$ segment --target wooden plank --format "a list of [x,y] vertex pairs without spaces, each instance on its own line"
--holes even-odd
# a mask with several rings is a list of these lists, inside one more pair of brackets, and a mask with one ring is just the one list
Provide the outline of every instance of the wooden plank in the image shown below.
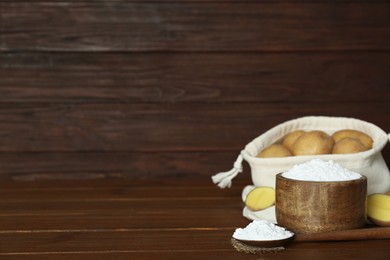
[[[6,217],[12,215],[38,215],[47,213],[57,215],[66,215],[71,212],[80,212],[80,215],[92,213],[107,214],[106,210],[122,210],[122,215],[127,215],[137,209],[142,209],[150,212],[165,213],[173,209],[180,211],[188,211],[188,204],[191,204],[191,209],[195,210],[201,208],[204,210],[213,208],[216,209],[240,205],[241,201],[238,195],[235,201],[231,197],[223,198],[205,197],[197,198],[195,192],[181,197],[180,194],[174,196],[175,194],[169,197],[142,197],[144,196],[113,198],[87,198],[81,197],[78,201],[65,199],[47,199],[42,201],[38,201],[33,198],[32,199],[26,198],[25,200],[15,199],[0,200],[2,207],[2,211],[0,215]],[[99,207],[99,204],[103,204],[106,208]],[[147,192],[156,192],[152,188]],[[65,191],[62,196],[66,196]],[[144,211],[142,214],[148,213]],[[211,181],[209,186],[212,186]]]
[[[322,259],[328,258],[333,259],[387,259],[390,255],[387,249],[383,248],[377,248],[376,244],[368,243],[371,248],[367,248],[367,241],[353,245],[368,249],[364,250],[357,248],[330,248],[334,243],[324,243],[310,249],[289,249],[276,253],[272,252],[259,255],[246,254],[237,252],[233,249],[211,250],[212,249],[194,250],[175,250],[157,251],[147,252],[149,251],[136,252],[129,250],[81,252],[71,252],[21,253],[6,253],[0,254],[5,259],[16,260],[21,259],[38,260],[45,259],[68,260],[81,259],[85,260],[108,259],[116,260],[117,259],[185,259],[194,260],[210,258],[213,259],[250,259],[254,260],[259,258],[264,259],[315,259],[313,258]],[[342,243],[342,245],[348,245],[348,243]]]
[[5,51],[37,50],[52,51],[158,51],[162,50],[177,51],[223,51],[234,50],[279,51],[348,50],[389,50],[390,42],[388,19],[390,5],[386,4],[357,3],[352,5],[348,3],[319,3],[315,4],[309,3],[296,4],[270,3],[265,4],[253,3],[170,3],[157,5],[153,3],[96,2],[92,3],[48,3],[44,2],[26,3],[14,3],[4,2],[2,6],[2,25],[0,50]]
[[[59,153],[55,152],[33,153],[3,153],[0,157],[0,180],[9,180],[30,181],[60,179],[64,180],[71,179],[94,179],[123,178],[140,179],[157,178],[161,179],[188,178],[194,179],[199,178],[207,178],[213,174],[229,169],[238,155],[239,150],[228,152],[155,152],[151,153],[143,152],[117,152]],[[249,172],[247,165],[244,165],[245,172]]]
[[[107,252],[103,251],[99,252],[60,252],[38,253],[20,253],[0,254],[6,257],[5,259],[27,259],[32,260],[45,258],[46,259],[59,259],[57,260],[69,259],[73,260],[76,259],[91,260],[100,259],[183,259],[204,259],[208,258],[217,259],[259,259],[260,255],[255,255],[235,252],[231,249],[225,250],[209,250],[191,251],[187,250],[181,251],[171,251],[147,252],[129,252],[125,250],[113,252],[114,251]],[[329,247],[323,246],[325,247],[315,248],[312,250],[299,250],[295,251],[289,249],[286,251],[276,253],[265,253],[261,255],[262,259],[279,259],[292,258],[301,259],[303,258],[310,259],[314,258],[321,259],[321,257],[345,259],[385,259],[389,257],[389,252],[385,249],[380,249],[374,248],[374,250],[368,249],[365,251],[356,250],[355,248],[349,249],[337,249],[330,250]],[[364,243],[359,245],[364,247]]]
[[[194,253],[198,255],[200,251],[213,253],[224,251],[229,251],[231,256],[235,257],[239,256],[246,257],[244,253],[238,254],[230,244],[229,239],[234,229],[222,230],[207,230],[147,231],[148,230],[125,232],[121,231],[113,232],[67,232],[62,234],[52,233],[29,233],[3,234],[0,238],[0,256],[7,256],[11,255],[20,256],[29,254],[34,255],[53,255],[51,256],[70,254],[78,255],[85,254],[99,255],[108,254],[122,254],[126,253],[132,256],[155,256],[160,253],[163,256],[171,256],[173,252],[185,256]],[[277,257],[297,257],[301,256],[308,257],[343,257],[343,259],[372,259],[373,256],[381,256],[377,259],[387,259],[390,255],[389,244],[389,240],[377,241],[365,241],[343,242],[334,243],[330,242],[314,243],[298,243],[291,245],[285,250],[277,253]],[[274,253],[270,255],[268,253],[264,256],[275,256]]]
[[332,103],[302,103],[260,104],[256,103],[214,104],[189,103],[156,105],[147,104],[52,104],[0,105],[0,136],[3,136],[0,146],[0,152],[16,152],[89,151],[128,151],[135,152],[146,151],[150,152],[183,151],[239,151],[250,141],[262,133],[278,124],[290,119],[310,114],[317,115],[343,116],[359,118],[374,123],[388,132],[390,128],[390,123],[387,119],[390,112],[390,106],[386,103]]
[[[244,185],[238,183],[231,189],[221,190],[213,184],[208,178],[202,182],[189,180],[171,180],[167,182],[156,183],[150,182],[118,180],[106,184],[105,180],[96,181],[85,186],[79,183],[90,183],[87,181],[81,181],[76,185],[72,185],[73,182],[26,182],[8,185],[3,182],[0,194],[0,234],[25,233],[32,231],[37,233],[54,232],[61,230],[72,232],[109,232],[117,230],[128,231],[143,229],[153,230],[166,229],[190,229],[194,227],[205,229],[216,228],[231,228],[238,224],[246,225],[247,221],[242,216],[242,209],[241,192]],[[225,218],[229,214],[237,216]],[[203,213],[207,211],[207,218]]]
[[[23,233],[17,234],[2,234],[0,241],[0,253],[21,252],[43,252],[53,250],[53,243],[56,243],[55,249],[59,251],[92,251],[96,250],[97,243],[100,243],[97,251],[117,250],[146,251],[157,251],[176,250],[180,251],[185,250],[200,250],[205,247],[205,243],[212,243],[213,247],[218,250],[231,248],[227,234],[231,233],[233,229],[225,230],[210,230],[173,230],[168,232],[160,231],[151,231],[145,230],[126,232],[75,232],[69,232],[61,234],[53,233],[39,233],[32,236],[36,239],[31,240],[32,235]],[[17,243],[4,245],[3,241],[10,241],[11,236],[17,239]],[[177,241],[179,236],[188,243]],[[25,245],[25,248],[20,247],[21,243]]]
[[319,102],[361,102],[363,96],[365,101],[376,102],[386,101],[390,99],[388,88],[390,81],[390,53],[386,52],[286,53],[238,53],[225,53],[105,53],[3,53],[0,62],[0,103],[47,102],[53,103],[110,102],[133,103],[196,102],[305,102],[309,100]]
[[[102,153],[28,153],[2,153],[0,160],[0,181],[15,180],[19,181],[58,180],[103,180],[107,182],[112,179],[121,178],[130,179],[133,183],[135,179],[148,180],[152,178],[155,180],[168,180],[189,178],[193,182],[200,180],[209,179],[213,174],[230,169],[237,156],[240,151],[224,152],[215,151],[213,152],[190,152],[134,153],[118,153],[114,152]],[[242,182],[251,183],[250,176],[251,172],[248,163],[243,163],[244,172],[236,177],[233,184]],[[382,153],[386,162],[390,162],[390,146],[386,145]],[[114,191],[125,192],[127,188],[121,187],[119,188],[113,188]],[[7,190],[7,186],[4,187],[0,186],[0,195],[3,189]],[[74,190],[74,183],[71,184]]]
[[[156,187],[160,187],[160,193],[165,189],[172,189],[176,187],[187,188],[200,188],[198,189],[210,188],[210,183],[203,178],[190,178],[156,179],[152,178],[138,179],[110,178],[106,179],[78,180],[77,181],[71,180],[43,180],[34,182],[16,181],[0,181],[0,190],[6,192],[13,191],[16,193],[32,190],[39,191],[68,191],[68,192],[80,190],[94,190],[102,192],[105,189],[113,189],[120,193],[129,189],[142,189],[146,188],[151,189]],[[241,178],[238,184],[241,185],[245,185],[246,183]],[[232,189],[223,190],[225,189],[217,189],[223,191],[231,190]],[[229,196],[228,193],[223,196]],[[216,188],[213,184],[212,188]]]
[[[239,150],[228,152],[219,151],[207,152],[155,152],[151,153],[139,152],[135,153],[117,152],[66,153],[54,153],[50,152],[46,153],[3,153],[0,158],[0,180],[36,181],[39,180],[52,180],[103,179],[107,181],[111,179],[122,178],[134,180],[135,179],[141,179],[146,180],[151,178],[162,180],[182,179],[189,178],[193,180],[209,178],[212,175],[219,172],[229,170],[238,155]],[[250,182],[250,171],[248,163],[243,164],[244,169],[243,173],[237,176],[234,183],[240,180]],[[390,147],[388,144],[382,152],[385,161],[390,161]],[[5,188],[0,188],[0,191]]]
[[[160,0],[159,3],[194,3],[201,2],[211,3],[209,2],[217,3],[221,2],[222,3],[234,3],[234,0],[212,0],[214,1],[206,0]],[[329,1],[325,0],[263,0],[262,3],[329,3]],[[332,3],[387,3],[387,0],[333,0]],[[51,3],[62,3],[66,2],[70,3],[74,2],[78,3],[82,2],[83,3],[93,3],[97,0],[66,0],[68,1],[60,0],[46,0],[43,2]],[[18,2],[23,3],[30,2],[27,0],[0,0],[0,2]],[[139,3],[139,0],[125,0],[127,1],[119,0],[112,0],[112,2],[120,2],[135,3]],[[258,0],[241,0],[240,3],[258,3]],[[148,1],[141,1],[144,3],[156,3],[152,0]],[[37,2],[42,2],[44,1],[34,1]]]
[[63,260],[67,259],[71,260],[80,259],[85,260],[108,259],[112,260],[123,259],[175,259],[183,259],[194,260],[210,258],[213,259],[257,259],[252,256],[237,252],[233,249],[226,249],[224,250],[186,250],[180,251],[174,250],[168,251],[149,252],[145,251],[139,252],[135,252],[131,250],[121,250],[97,251],[90,252],[86,251],[82,252],[55,252],[33,253],[29,252],[25,253],[0,253],[3,259],[15,260],[16,259],[43,260],[41,258],[48,259]]
[[[178,228],[182,229],[195,227],[204,228],[231,228],[237,225],[246,225],[247,221],[242,216],[243,205],[239,196],[235,198],[221,199],[203,198],[205,199],[177,199],[178,203],[173,199],[140,199],[133,201],[111,201],[83,202],[81,197],[80,202],[57,202],[57,206],[55,202],[39,203],[34,203],[30,201],[29,205],[13,202],[0,204],[4,208],[4,212],[0,214],[0,233],[14,233],[32,230],[42,231],[49,230],[69,230],[73,231],[94,230],[105,230],[122,229],[124,230],[144,228],[153,229],[173,229]],[[225,218],[229,215],[236,215],[238,218]],[[183,218],[186,220],[181,221],[177,218]],[[194,207],[188,207],[193,203]],[[20,208],[26,205],[26,209]],[[207,211],[207,217],[203,214]],[[153,206],[153,208],[148,208],[148,206]]]
[[159,181],[143,180],[131,180],[119,179],[97,180],[67,181],[59,180],[27,182],[10,182],[4,181],[0,183],[0,201],[3,203],[9,203],[13,202],[17,203],[30,201],[49,202],[75,202],[81,199],[87,201],[122,201],[131,200],[135,198],[151,199],[172,199],[188,197],[203,199],[211,197],[217,199],[229,199],[241,197],[242,188],[248,183],[238,179],[231,188],[221,189],[217,187],[205,178],[201,179],[194,179],[190,178],[186,179],[168,179]]

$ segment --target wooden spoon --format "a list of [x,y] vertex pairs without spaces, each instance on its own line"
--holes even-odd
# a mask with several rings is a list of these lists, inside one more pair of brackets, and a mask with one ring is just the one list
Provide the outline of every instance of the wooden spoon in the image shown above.
[[375,227],[371,228],[366,228],[349,230],[335,231],[316,233],[305,234],[301,233],[296,234],[291,237],[285,239],[277,240],[243,240],[235,239],[245,245],[246,245],[264,248],[268,248],[279,247],[284,246],[293,241],[296,242],[305,242],[328,241],[350,241],[363,240],[386,239],[390,239],[390,227]]
[[304,242],[327,241],[344,241],[367,240],[390,239],[390,227],[373,227],[369,228],[365,228],[348,230],[334,231],[320,233],[302,234],[295,234],[294,242]]

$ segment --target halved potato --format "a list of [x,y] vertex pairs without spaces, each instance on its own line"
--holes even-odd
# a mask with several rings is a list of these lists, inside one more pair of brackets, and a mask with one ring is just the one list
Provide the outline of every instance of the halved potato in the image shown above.
[[265,209],[275,204],[275,190],[271,187],[257,187],[255,188],[249,192],[246,198],[245,203],[248,208],[253,211],[257,211]]
[[367,215],[369,220],[378,225],[383,226],[390,226],[390,196],[385,194],[373,194],[368,196],[367,201]]

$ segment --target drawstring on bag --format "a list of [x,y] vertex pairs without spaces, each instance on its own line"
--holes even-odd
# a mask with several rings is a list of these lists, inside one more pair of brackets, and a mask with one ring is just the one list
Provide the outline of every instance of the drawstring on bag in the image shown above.
[[221,188],[231,187],[232,181],[237,175],[243,171],[242,163],[243,159],[242,155],[240,154],[237,158],[233,165],[233,168],[229,171],[225,172],[221,172],[213,176],[212,177],[212,181],[216,184]]

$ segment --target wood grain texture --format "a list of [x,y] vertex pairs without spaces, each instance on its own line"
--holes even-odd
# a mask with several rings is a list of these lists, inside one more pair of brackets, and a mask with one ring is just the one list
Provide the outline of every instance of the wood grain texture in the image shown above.
[[[234,151],[190,152],[155,152],[151,153],[145,152],[90,152],[86,153],[72,152],[61,153],[59,152],[2,153],[0,157],[0,181],[10,180],[25,181],[50,180],[82,180],[105,179],[106,181],[117,178],[144,180],[184,179],[188,178],[193,180],[202,179],[209,179],[213,174],[230,169],[239,153],[239,149]],[[236,177],[233,184],[241,179],[249,183],[251,182],[250,177],[251,172],[248,163],[243,163],[244,172]],[[390,159],[390,147],[388,144],[381,153],[387,163]]]
[[247,1],[238,3],[233,1],[169,1],[157,2],[121,1],[1,1],[0,60],[0,179],[29,180],[45,179],[144,178],[199,178],[230,168],[237,154],[249,141],[275,125],[292,118],[314,114],[357,117],[376,124],[388,132],[389,66],[388,4],[383,1],[276,1]]
[[[147,182],[152,182],[157,180],[190,179],[193,181],[200,180],[207,180],[211,181],[211,176],[219,172],[229,170],[238,155],[239,150],[235,151],[189,152],[155,152],[151,153],[145,152],[130,153],[126,152],[90,152],[86,153],[72,152],[61,153],[55,152],[7,153],[2,153],[0,157],[0,181],[6,181],[13,180],[25,182],[26,181],[30,182],[42,180],[60,180],[64,181],[83,180],[87,180],[91,182],[96,179],[101,180],[103,179],[108,182],[113,179],[120,178],[128,179],[133,181],[138,180],[144,180]],[[251,173],[248,163],[243,163],[243,173],[237,176],[233,182],[233,186],[237,182],[244,181],[251,184]],[[386,162],[390,161],[390,147],[386,146],[382,153]],[[78,182],[74,182],[69,184],[75,187]]]
[[[46,259],[56,259],[60,260],[69,259],[81,259],[85,260],[106,259],[128,259],[132,258],[143,259],[203,259],[207,258],[218,259],[250,259],[254,260],[259,259],[259,255],[255,255],[240,253],[232,249],[225,249],[217,250],[204,249],[196,251],[180,250],[141,251],[126,250],[108,251],[102,251],[66,252],[32,253],[6,253],[1,255],[6,259],[26,259],[33,260],[45,258]],[[312,247],[297,251],[293,248],[277,253],[267,253],[260,256],[264,259],[285,259],[290,257],[295,258],[302,258],[311,259],[320,257],[325,259],[328,258],[351,259],[381,259],[389,256],[388,251],[385,247],[388,246],[386,242],[381,241],[374,244],[369,241],[365,241],[360,243],[352,242],[343,242],[338,244],[345,247],[340,251],[339,248],[332,245],[323,246],[323,244],[315,243],[308,243]],[[375,250],[371,250],[366,252],[359,250],[358,251],[350,245],[363,247],[370,246],[374,246]],[[378,247],[382,244],[382,247]]]
[[33,151],[37,152],[62,151],[135,151],[139,152],[146,151],[150,152],[163,151],[239,151],[251,140],[272,127],[289,119],[310,114],[319,115],[355,117],[373,123],[384,129],[390,129],[389,123],[386,119],[390,111],[390,106],[386,103],[368,103],[364,105],[357,103],[341,103],[328,104],[304,103],[258,104],[254,103],[238,104],[167,104],[163,105],[145,104],[68,104],[64,105],[54,104],[35,104],[11,106],[0,105],[0,134],[3,138],[0,147],[0,152],[8,152]]
[[[224,219],[232,202],[237,208],[234,213],[240,216],[242,211],[241,206],[240,196],[236,196],[235,200],[231,198],[227,199],[214,199],[206,198],[200,199],[188,198],[182,199],[179,197],[166,199],[154,198],[138,200],[131,198],[127,200],[114,200],[106,199],[95,201],[82,200],[66,202],[67,201],[36,202],[27,199],[26,202],[14,202],[0,203],[1,207],[9,208],[0,214],[0,229],[5,230],[20,230],[84,230],[86,229],[97,230],[130,229],[137,229],[143,225],[148,225],[144,228],[153,229],[190,229],[191,227],[198,226],[205,229],[210,228],[218,228],[231,227],[235,223],[230,219]],[[177,219],[172,215],[181,216],[186,219],[185,223],[177,223]],[[209,219],[220,220],[211,226],[207,223]],[[101,207],[105,204],[110,204],[105,208],[106,212],[102,212]],[[241,225],[245,225],[245,220],[242,218]],[[208,212],[206,219],[203,212]],[[170,213],[166,212],[167,207],[170,209]],[[145,219],[149,222],[145,224]],[[188,205],[194,205],[189,208]],[[111,214],[115,211],[115,215]]]
[[278,3],[259,4],[255,3],[189,3],[185,4],[177,3],[158,4],[150,3],[96,2],[92,3],[57,3],[35,2],[33,6],[29,3],[14,3],[4,2],[2,6],[2,25],[0,50],[5,51],[141,51],[236,51],[247,50],[266,51],[279,51],[348,50],[389,50],[390,36],[388,22],[389,4],[365,3],[356,4],[340,3],[336,4],[326,3],[309,4],[305,3],[288,4]]
[[[221,190],[213,186],[207,181],[195,181],[187,180],[152,181],[96,180],[90,181],[0,182],[0,258],[5,259],[141,259],[191,259],[209,257],[216,259],[258,259],[259,255],[239,253],[230,245],[230,238],[236,227],[244,227],[249,221],[243,218],[241,214],[242,205],[240,193],[246,182],[238,183],[229,190]],[[283,251],[276,253],[267,253],[260,256],[264,258],[288,259],[295,258],[319,258],[366,259],[370,258],[387,259],[390,255],[390,240],[370,240],[372,241],[320,242],[314,243],[310,242],[292,243]]]
[[218,103],[227,102],[305,102],[309,101],[324,102],[378,102],[390,100],[390,54],[386,52],[362,52],[358,54],[354,52],[284,53],[173,53],[20,53],[16,53],[3,53],[0,62],[0,103],[10,103],[44,102],[49,103],[111,103],[115,102],[126,103],[196,102]]
[[363,178],[347,181],[320,182],[316,181],[304,181],[292,179],[277,175],[275,188],[276,192],[276,200],[275,205],[276,209],[276,217],[278,224],[296,233],[318,233],[331,231],[350,230],[364,227],[366,222],[367,178]]
[[[210,3],[210,2],[217,3],[237,3],[233,0],[211,0],[213,1],[207,0],[160,0],[159,3],[167,3],[169,4],[174,3],[178,4],[180,3],[184,4],[191,3],[205,3],[203,2]],[[265,0],[260,3],[292,3],[296,4],[303,3],[328,3],[328,0]],[[335,0],[331,3],[387,3],[387,0]],[[73,3],[94,3],[100,1],[94,0],[52,0],[40,1],[38,0],[34,2],[57,3],[62,3],[66,2]],[[139,0],[113,0],[109,2],[122,3],[139,3]],[[26,0],[0,0],[0,2],[11,2],[26,3],[30,1]],[[240,3],[258,3],[258,0],[241,0]],[[141,1],[147,3],[156,3],[155,1],[151,0],[147,1]]]
[[[221,190],[212,183],[210,177],[217,172],[230,169],[240,150],[251,140],[272,127],[287,120],[308,115],[350,116],[372,122],[389,133],[390,33],[389,15],[390,7],[387,1],[326,1],[288,0],[268,1],[182,0],[142,1],[50,0],[46,1],[0,0],[0,259],[260,259],[388,259],[390,255],[390,240],[330,243],[294,243],[278,254],[252,255],[237,252],[230,244],[230,238],[235,228],[245,226],[249,221],[242,216],[241,192],[245,186],[251,183],[249,166],[244,163],[244,173],[234,180],[232,189]],[[384,149],[384,160],[389,161],[390,147]]]
[[[151,153],[145,152],[90,152],[86,153],[70,152],[63,153],[57,152],[2,153],[0,157],[0,180],[7,180],[30,181],[60,179],[64,180],[71,179],[104,179],[119,178],[142,179],[147,180],[152,178],[165,179],[178,179],[189,178],[193,179],[204,178],[208,178],[215,173],[229,169],[232,165],[240,150],[235,151],[191,152],[155,152]],[[237,177],[249,178],[249,167],[244,165],[244,174]]]

